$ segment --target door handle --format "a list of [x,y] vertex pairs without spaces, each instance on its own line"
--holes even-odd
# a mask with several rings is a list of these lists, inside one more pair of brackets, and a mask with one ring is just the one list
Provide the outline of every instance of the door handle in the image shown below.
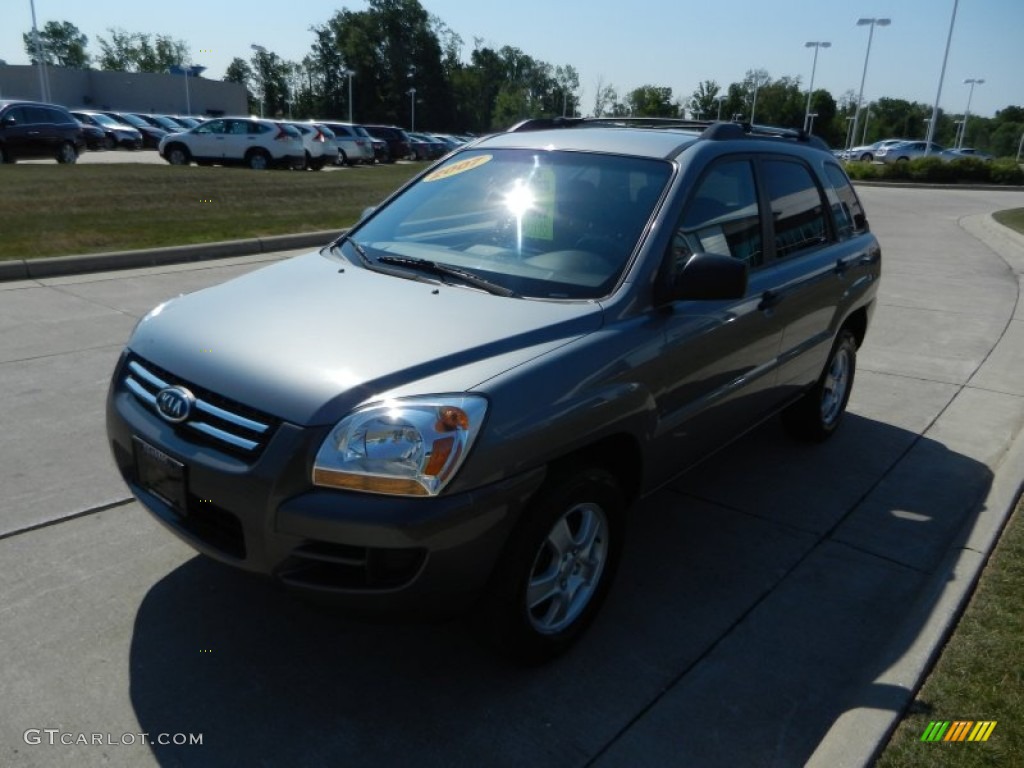
[[767,290],[762,294],[761,301],[758,306],[758,310],[765,311],[773,308],[781,302],[784,296],[782,292],[770,290]]

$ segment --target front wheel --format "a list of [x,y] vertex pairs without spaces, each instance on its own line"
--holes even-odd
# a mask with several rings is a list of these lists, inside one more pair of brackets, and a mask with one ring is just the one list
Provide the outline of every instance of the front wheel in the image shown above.
[[824,370],[817,383],[799,400],[783,412],[783,422],[788,432],[796,438],[816,442],[824,441],[836,431],[844,415],[855,377],[857,348],[855,336],[848,330],[842,329],[834,344]]
[[191,160],[188,150],[183,146],[176,144],[167,149],[166,157],[170,164],[179,166],[188,165]]
[[518,661],[535,664],[550,660],[570,647],[593,620],[610,588],[622,549],[624,499],[615,477],[603,469],[591,467],[549,481],[525,511],[524,516],[510,539],[480,610],[489,639],[502,652]]

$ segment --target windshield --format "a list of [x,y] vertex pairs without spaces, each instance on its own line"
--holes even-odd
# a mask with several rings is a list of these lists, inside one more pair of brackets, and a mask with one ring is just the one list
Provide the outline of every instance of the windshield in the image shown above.
[[351,234],[372,262],[386,256],[425,260],[469,271],[519,296],[554,299],[583,299],[604,297],[616,284],[629,261],[671,173],[671,164],[661,160],[572,152],[501,149],[460,153],[425,176]]

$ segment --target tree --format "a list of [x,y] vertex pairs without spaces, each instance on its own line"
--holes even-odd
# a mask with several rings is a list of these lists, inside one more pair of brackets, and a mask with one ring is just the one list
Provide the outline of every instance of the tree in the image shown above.
[[101,53],[98,63],[101,69],[111,71],[145,72],[160,73],[168,71],[171,67],[184,65],[190,58],[189,44],[182,40],[175,40],[167,35],[130,32],[117,28],[108,28],[109,38],[98,37]]
[[[66,22],[48,21],[38,33],[40,45],[42,49],[42,59],[45,64],[78,69],[88,69],[90,62],[90,58],[85,49],[89,39],[73,24]],[[30,31],[23,34],[23,44],[32,64],[37,64],[38,60],[34,34]]]
[[632,116],[639,117],[662,117],[673,118],[679,116],[680,106],[677,102],[672,102],[672,89],[668,87],[661,87],[650,85],[645,85],[632,90],[627,97],[627,104],[631,111]]
[[223,80],[227,82],[233,82],[241,84],[245,87],[247,94],[248,109],[250,113],[256,113],[259,103],[259,98],[254,95],[254,88],[255,78],[253,70],[246,61],[240,58],[234,57],[226,69]]
[[698,119],[715,119],[718,113],[717,109],[720,104],[715,100],[719,94],[720,88],[715,80],[705,80],[699,84],[697,89],[692,94],[687,107],[692,116]]
[[595,88],[595,100],[592,115],[595,117],[607,116],[618,99],[616,89],[611,85],[605,85],[602,77],[598,79]]
[[575,93],[579,87],[579,76],[577,70],[570,65],[556,66],[554,72],[554,77],[558,87],[562,94],[562,110],[560,114],[565,115],[574,116],[577,110],[576,105]]

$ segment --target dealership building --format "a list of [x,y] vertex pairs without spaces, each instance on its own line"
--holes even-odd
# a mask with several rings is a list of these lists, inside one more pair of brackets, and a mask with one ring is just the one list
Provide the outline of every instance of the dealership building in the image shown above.
[[0,99],[21,99],[54,103],[72,109],[106,110],[163,114],[189,114],[205,116],[228,115],[243,115],[248,113],[246,88],[238,83],[206,79],[198,76],[195,68],[187,75],[180,69],[177,74],[165,74],[74,69],[50,66],[44,70],[50,98],[43,98],[39,67],[32,65],[9,65],[0,63]]

